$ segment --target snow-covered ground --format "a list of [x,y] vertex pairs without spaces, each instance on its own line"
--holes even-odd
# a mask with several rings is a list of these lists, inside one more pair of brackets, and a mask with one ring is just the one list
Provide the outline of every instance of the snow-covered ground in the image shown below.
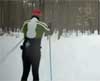
[[[53,81],[100,81],[100,35],[95,34],[89,35],[84,34],[84,35],[75,36],[74,34],[66,38],[64,34],[58,41],[56,33],[51,38],[51,49],[52,61],[52,65]],[[21,55],[21,51],[19,47],[20,45],[7,57],[7,58],[4,62],[0,64],[0,81],[20,81],[20,80],[22,73],[22,66]],[[50,81],[50,74],[49,49],[49,42],[47,39],[47,37],[43,37],[41,46],[42,46],[41,52],[42,54],[40,66],[40,81]],[[22,38],[22,34],[17,33],[17,35],[15,34],[14,36],[10,36],[6,34],[0,37],[0,59],[1,59],[6,56],[10,49],[11,50]],[[32,77],[31,72],[28,80],[31,81],[32,81]]]

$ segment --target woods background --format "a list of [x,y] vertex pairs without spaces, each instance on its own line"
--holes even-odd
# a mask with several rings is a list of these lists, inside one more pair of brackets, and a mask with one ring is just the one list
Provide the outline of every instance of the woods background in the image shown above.
[[42,9],[43,15],[41,18],[41,20],[46,22],[50,27],[51,25],[52,34],[55,31],[59,31],[59,35],[61,35],[64,29],[64,32],[71,32],[75,31],[76,32],[81,31],[79,32],[85,33],[87,31],[91,34],[92,32],[93,34],[95,30],[97,30],[99,35],[100,31],[100,25],[99,27],[100,20],[99,22],[100,16],[100,4],[99,0],[0,0],[0,28],[1,28],[3,32],[16,31],[20,30],[24,21],[31,18],[32,13],[32,9],[37,8],[38,8]]

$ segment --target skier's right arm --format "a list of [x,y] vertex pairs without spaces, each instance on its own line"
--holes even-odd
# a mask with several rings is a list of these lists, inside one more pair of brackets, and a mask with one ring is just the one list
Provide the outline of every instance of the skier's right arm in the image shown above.
[[37,23],[43,27],[45,31],[49,32],[51,30],[49,29],[47,24],[41,21],[37,21]]

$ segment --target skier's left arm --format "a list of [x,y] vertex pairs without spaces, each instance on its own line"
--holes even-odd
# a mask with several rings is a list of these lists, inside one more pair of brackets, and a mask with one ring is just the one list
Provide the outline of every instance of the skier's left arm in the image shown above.
[[24,39],[26,36],[26,35],[28,28],[27,27],[29,20],[24,21],[24,24],[22,26],[21,32],[24,34]]

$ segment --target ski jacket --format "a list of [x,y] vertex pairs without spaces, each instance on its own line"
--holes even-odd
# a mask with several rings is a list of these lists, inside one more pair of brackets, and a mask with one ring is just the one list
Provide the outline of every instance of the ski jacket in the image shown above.
[[31,18],[31,20],[26,20],[23,25],[22,30],[22,31],[24,34],[24,39],[25,37],[32,38],[42,38],[43,33],[44,33],[48,34],[50,31],[50,29],[49,29],[47,24],[38,20],[35,19],[37,18],[33,19],[33,22]]

